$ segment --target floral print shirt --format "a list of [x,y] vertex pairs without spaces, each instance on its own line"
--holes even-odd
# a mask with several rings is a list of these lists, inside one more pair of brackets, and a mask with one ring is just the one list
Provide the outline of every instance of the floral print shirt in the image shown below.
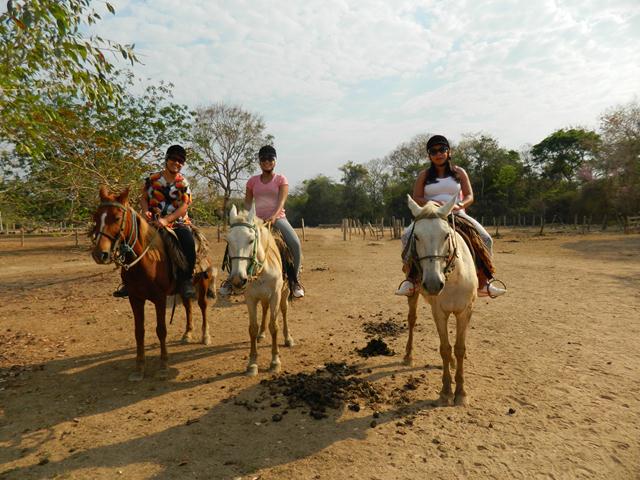
[[[187,205],[191,203],[191,192],[189,184],[186,178],[182,174],[177,174],[174,182],[168,182],[163,175],[161,171],[153,174],[145,180],[145,190],[149,207],[149,211],[153,214],[163,217],[172,213],[179,208],[182,204],[186,203]],[[178,218],[174,223],[187,225],[191,223],[187,213],[185,216]]]

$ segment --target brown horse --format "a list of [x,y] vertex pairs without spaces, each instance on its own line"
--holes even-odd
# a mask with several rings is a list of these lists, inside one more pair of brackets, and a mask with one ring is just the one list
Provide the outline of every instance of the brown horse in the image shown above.
[[[175,275],[172,274],[172,266],[167,253],[167,247],[158,231],[154,228],[128,204],[128,189],[117,195],[109,193],[106,187],[102,187],[99,194],[101,201],[94,215],[95,225],[93,229],[94,246],[91,257],[99,264],[108,264],[113,262],[122,267],[122,278],[127,289],[135,323],[136,352],[136,370],[130,375],[129,380],[138,381],[143,379],[145,370],[144,327],[144,310],[147,299],[155,305],[156,315],[156,332],[160,342],[161,354],[161,368],[157,375],[161,378],[168,377],[168,356],[166,344],[166,315],[167,296],[176,291]],[[215,272],[210,261],[197,262],[205,267],[193,277],[198,302],[202,315],[202,343],[208,344],[210,340],[207,318],[208,293],[210,284],[215,285]],[[193,326],[191,301],[183,296],[182,301],[185,308],[187,320],[186,330],[183,336],[183,342],[190,341]]]

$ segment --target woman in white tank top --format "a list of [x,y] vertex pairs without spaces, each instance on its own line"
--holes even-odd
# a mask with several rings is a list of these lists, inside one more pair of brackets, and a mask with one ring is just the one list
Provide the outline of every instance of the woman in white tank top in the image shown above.
[[[430,167],[420,172],[414,186],[412,197],[421,207],[431,200],[442,205],[459,193],[459,199],[452,213],[463,217],[473,224],[492,256],[492,238],[482,225],[466,213],[465,208],[471,205],[474,201],[473,191],[466,171],[462,168],[451,164],[449,142],[443,135],[436,135],[431,137],[427,143],[427,150],[430,161]],[[505,290],[490,283],[490,279],[481,278],[478,296],[489,296],[494,297],[504,294]],[[411,279],[407,278],[401,284],[396,292],[397,295],[413,296],[417,288]],[[410,234],[410,228],[406,228],[402,238],[403,251]]]

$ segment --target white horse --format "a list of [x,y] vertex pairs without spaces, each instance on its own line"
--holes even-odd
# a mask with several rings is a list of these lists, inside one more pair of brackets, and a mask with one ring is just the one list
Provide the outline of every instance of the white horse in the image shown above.
[[[418,291],[430,305],[440,340],[440,352],[443,362],[443,384],[439,400],[440,405],[450,405],[452,401],[457,405],[467,405],[467,398],[464,388],[463,364],[464,366],[466,332],[471,317],[473,304],[477,295],[478,283],[474,261],[470,251],[464,240],[446,221],[457,200],[456,195],[446,204],[439,206],[433,202],[428,202],[424,207],[420,206],[408,195],[408,205],[414,217],[413,231],[409,241],[414,263],[417,262],[421,276],[420,286],[414,295],[408,298],[409,310],[408,316],[409,334],[404,361],[408,366],[412,364],[413,330],[415,325],[418,297]],[[453,359],[448,336],[447,321],[452,312],[456,318],[455,360]],[[455,377],[456,386],[455,397],[452,393],[450,367],[456,368]]]
[[[258,374],[257,357],[257,343],[264,335],[267,312],[270,312],[269,328],[272,338],[272,358],[269,371],[278,372],[281,367],[277,340],[278,332],[278,311],[282,312],[285,346],[294,346],[294,341],[289,332],[287,318],[289,288],[288,283],[283,280],[283,269],[281,256],[271,231],[255,213],[255,203],[250,211],[238,213],[234,205],[230,212],[230,229],[226,236],[228,245],[231,268],[229,279],[234,289],[245,288],[245,298],[249,314],[250,354],[246,372],[248,376],[254,376]],[[258,302],[262,304],[262,320],[260,332],[258,328],[257,309]]]

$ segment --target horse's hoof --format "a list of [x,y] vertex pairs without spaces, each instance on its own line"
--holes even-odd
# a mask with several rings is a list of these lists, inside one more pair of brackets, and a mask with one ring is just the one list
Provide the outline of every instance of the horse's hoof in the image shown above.
[[202,344],[206,345],[210,345],[211,344],[211,340],[209,335],[205,335],[207,336],[203,336],[202,343]]
[[412,366],[413,364],[413,360],[411,356],[405,356],[403,360],[403,364],[406,366]]
[[128,380],[131,382],[139,382],[143,380],[144,376],[144,375],[142,372],[136,371],[134,372],[133,372],[129,375]]
[[252,364],[248,366],[246,370],[246,376],[250,377],[257,376],[258,372],[258,368],[256,364]]
[[163,368],[157,371],[155,377],[160,380],[166,380],[169,376],[169,371],[167,368]]
[[453,404],[453,396],[449,394],[441,394],[438,400],[437,405],[441,407],[445,407],[450,406]]
[[190,334],[184,334],[181,340],[182,345],[183,344],[187,344],[190,343],[192,339]]
[[281,362],[279,361],[275,362],[271,362],[269,370],[272,373],[279,373],[281,369]]
[[291,347],[295,346],[294,338],[290,337],[286,339],[285,344],[286,347]]
[[265,333],[262,333],[257,336],[257,342],[261,342],[263,339],[264,341],[265,335],[266,337]]
[[467,395],[465,394],[456,394],[454,400],[454,405],[457,406],[465,406],[465,407],[469,405],[469,400]]

